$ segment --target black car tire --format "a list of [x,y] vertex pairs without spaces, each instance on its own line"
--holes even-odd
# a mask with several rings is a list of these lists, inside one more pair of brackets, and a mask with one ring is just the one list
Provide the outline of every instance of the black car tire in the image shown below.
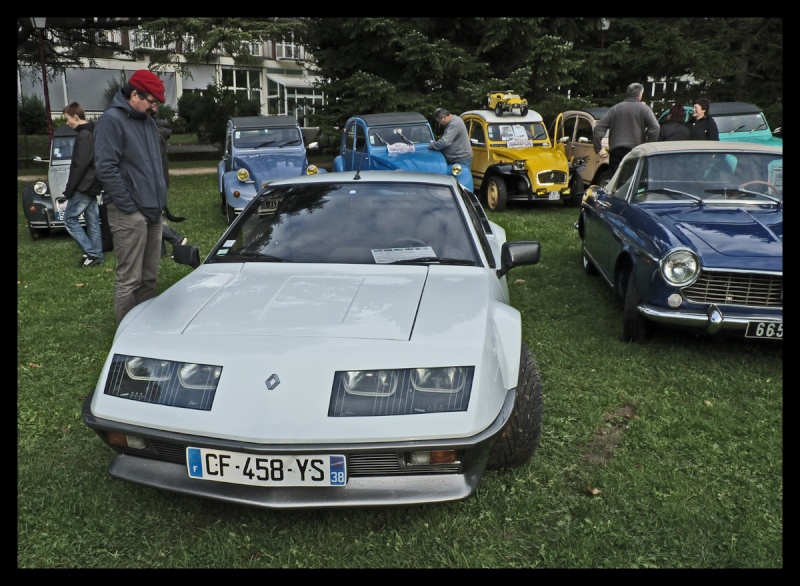
[[38,240],[49,235],[49,229],[45,229],[29,227],[29,232],[32,240]]
[[495,107],[495,114],[499,117],[503,116],[504,110],[502,104],[497,104]]
[[637,307],[641,301],[640,293],[633,274],[629,275],[624,302],[623,317],[623,341],[630,342],[644,343],[649,339],[651,326],[648,320],[642,316]]
[[491,109],[490,106],[490,98],[489,96],[485,96],[482,103],[481,107],[484,109]]
[[490,450],[487,469],[512,468],[523,465],[529,461],[538,447],[541,435],[543,412],[543,395],[540,377],[537,366],[527,345],[523,343],[521,347],[520,367],[515,402],[510,416]]
[[596,178],[595,184],[603,188],[605,188],[606,185],[610,180],[612,176],[608,169],[603,170]]
[[232,224],[236,217],[236,214],[234,208],[229,205],[226,204],[226,218],[229,225]]
[[486,180],[483,187],[485,206],[492,211],[502,212],[506,209],[507,199],[507,189],[503,178],[499,176],[494,176]]
[[522,106],[520,112],[521,112],[521,116],[525,116],[528,112],[529,110],[528,106]]
[[223,215],[226,215],[227,211],[227,204],[225,194],[222,192],[219,193],[221,202],[220,207],[221,205],[220,210]]

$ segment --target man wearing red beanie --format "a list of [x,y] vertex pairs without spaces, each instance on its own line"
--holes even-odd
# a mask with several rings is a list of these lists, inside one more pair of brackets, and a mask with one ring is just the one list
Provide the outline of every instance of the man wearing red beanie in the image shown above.
[[123,319],[134,306],[156,296],[162,236],[162,214],[167,202],[167,190],[156,123],[152,117],[160,103],[165,103],[164,83],[153,73],[147,69],[136,71],[116,94],[109,107],[96,122],[94,134],[96,175],[102,183],[117,263],[114,290],[116,325],[119,326]]

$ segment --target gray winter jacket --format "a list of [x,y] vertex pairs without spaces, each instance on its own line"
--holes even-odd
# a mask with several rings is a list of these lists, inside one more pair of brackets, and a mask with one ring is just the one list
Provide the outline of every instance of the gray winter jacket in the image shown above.
[[651,108],[646,104],[634,98],[628,98],[610,108],[595,125],[593,135],[593,143],[595,152],[599,153],[602,147],[601,140],[609,130],[609,151],[619,147],[633,148],[645,142],[653,142],[658,140],[660,130],[660,126]]
[[131,107],[119,90],[111,104],[94,125],[96,173],[103,185],[104,199],[113,203],[123,213],[130,214],[139,211],[151,222],[161,222],[162,212],[167,202],[167,188],[164,174],[159,134],[154,119],[147,113],[141,113]]

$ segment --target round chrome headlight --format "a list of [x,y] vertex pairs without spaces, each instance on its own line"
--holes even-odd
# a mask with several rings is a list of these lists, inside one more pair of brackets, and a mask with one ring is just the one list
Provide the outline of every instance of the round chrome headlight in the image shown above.
[[462,166],[457,163],[452,166],[451,171],[453,175],[458,176],[462,171]]
[[678,287],[682,287],[690,284],[698,277],[700,270],[700,263],[698,258],[693,251],[686,249],[675,249],[666,255],[660,262],[660,270],[665,281],[671,285]]
[[45,195],[47,192],[47,187],[46,183],[41,181],[37,181],[34,185],[33,188],[34,192],[39,195]]
[[309,175],[313,175],[318,174],[318,167],[312,164],[307,165],[306,174]]
[[242,168],[237,171],[237,178],[241,181],[247,181],[249,178],[249,172],[245,169]]

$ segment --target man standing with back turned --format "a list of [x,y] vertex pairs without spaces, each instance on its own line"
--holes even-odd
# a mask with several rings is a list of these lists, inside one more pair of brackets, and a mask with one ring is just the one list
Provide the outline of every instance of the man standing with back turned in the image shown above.
[[162,162],[159,134],[153,117],[159,103],[165,103],[165,91],[163,83],[154,73],[146,69],[136,71],[114,97],[111,104],[95,124],[95,159],[96,175],[102,181],[117,263],[114,288],[116,326],[135,305],[156,296],[162,236],[162,213],[167,203],[167,191]]
[[628,86],[625,100],[611,107],[595,125],[593,135],[593,143],[595,152],[601,157],[605,156],[602,152],[602,139],[608,130],[609,136],[609,171],[613,175],[623,157],[635,147],[645,142],[653,142],[658,140],[660,130],[660,126],[651,108],[641,101],[644,89],[640,83],[633,83]]

